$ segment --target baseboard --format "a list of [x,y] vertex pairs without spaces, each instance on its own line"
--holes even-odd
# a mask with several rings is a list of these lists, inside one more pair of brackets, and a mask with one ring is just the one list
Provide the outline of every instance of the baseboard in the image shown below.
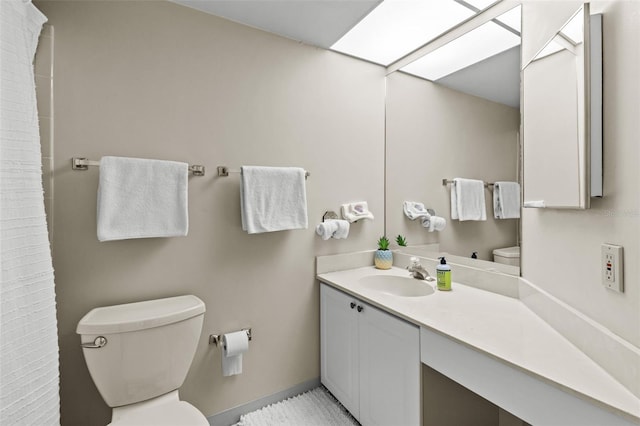
[[211,426],[230,426],[238,422],[242,415],[256,410],[266,406],[300,394],[312,389],[320,385],[320,378],[318,377],[284,390],[227,410],[207,418]]

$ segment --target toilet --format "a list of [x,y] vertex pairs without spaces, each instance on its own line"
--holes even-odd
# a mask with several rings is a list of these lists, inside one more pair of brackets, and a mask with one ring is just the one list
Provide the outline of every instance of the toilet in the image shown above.
[[493,250],[493,254],[494,262],[519,267],[520,265],[520,246],[514,246],[512,247],[502,248]]
[[201,333],[205,309],[203,301],[192,295],[181,296],[98,308],[93,309],[79,321],[76,332],[81,336],[81,344],[85,360],[91,376],[104,401],[113,409],[111,426],[159,426],[164,425],[209,426],[206,417],[192,405],[179,399],[178,390],[183,383],[191,365]]

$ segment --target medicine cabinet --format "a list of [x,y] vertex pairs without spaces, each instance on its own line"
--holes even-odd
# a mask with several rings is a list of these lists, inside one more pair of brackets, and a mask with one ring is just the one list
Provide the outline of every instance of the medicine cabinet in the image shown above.
[[559,22],[558,13],[564,13],[567,17],[558,31],[554,32],[548,40],[531,40],[527,51],[532,51],[532,44],[539,43],[531,60],[526,58],[527,50],[523,41],[522,100],[524,207],[586,209],[590,207],[590,197],[602,196],[602,60],[601,35],[602,15],[590,16],[588,2],[569,15],[565,5],[563,10],[549,8],[550,2],[541,2],[547,4],[540,6],[532,5],[523,10],[524,24],[532,28],[536,26],[536,22]]

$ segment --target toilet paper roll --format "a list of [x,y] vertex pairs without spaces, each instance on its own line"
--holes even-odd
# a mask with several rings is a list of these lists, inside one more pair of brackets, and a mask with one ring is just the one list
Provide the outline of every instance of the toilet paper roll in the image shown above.
[[249,342],[246,331],[239,331],[236,332],[224,334],[222,338],[223,348],[222,364],[223,376],[228,376],[240,374],[242,373],[242,354],[248,350]]

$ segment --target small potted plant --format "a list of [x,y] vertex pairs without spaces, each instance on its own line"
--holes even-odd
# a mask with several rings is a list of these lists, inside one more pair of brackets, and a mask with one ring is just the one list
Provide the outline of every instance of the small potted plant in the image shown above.
[[401,235],[398,235],[396,238],[396,243],[401,247],[406,247],[407,245],[407,243],[406,238]]
[[393,255],[391,250],[389,250],[389,241],[386,236],[382,236],[378,241],[378,248],[374,255],[374,263],[376,268],[385,270],[392,268],[393,259]]

